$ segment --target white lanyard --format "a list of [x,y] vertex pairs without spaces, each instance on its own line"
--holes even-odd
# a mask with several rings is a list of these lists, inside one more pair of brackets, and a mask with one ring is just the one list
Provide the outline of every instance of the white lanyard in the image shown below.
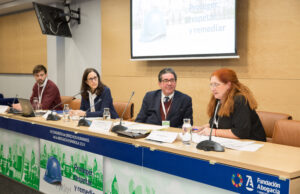
[[38,86],[38,100],[41,105],[42,97],[43,93],[47,83],[48,79],[49,78],[46,78],[43,84],[43,88],[42,89],[41,94],[39,94],[39,88],[40,88],[39,84],[37,84]]
[[[218,120],[216,118],[216,114],[217,114],[220,103],[220,101],[218,101],[216,107],[214,115],[214,118],[213,122],[216,126],[217,129],[218,127]],[[218,119],[219,119],[219,118],[218,117]]]
[[89,94],[89,98],[91,110],[89,111],[94,112],[95,112],[95,110],[94,101],[97,96],[96,94],[92,94],[89,90],[88,92]]
[[171,106],[172,102],[172,98],[171,100],[170,98],[171,102],[166,112],[164,101],[163,103],[163,98],[161,98],[161,101],[163,112],[165,116],[165,121],[167,119],[167,115]]

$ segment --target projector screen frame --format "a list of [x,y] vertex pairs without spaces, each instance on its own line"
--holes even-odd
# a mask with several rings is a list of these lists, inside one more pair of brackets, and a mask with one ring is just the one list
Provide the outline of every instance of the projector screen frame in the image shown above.
[[133,8],[132,1],[134,0],[130,0],[130,60],[133,61],[149,61],[170,60],[187,60],[208,59],[235,59],[240,58],[237,51],[237,32],[236,28],[237,18],[236,20],[237,12],[237,0],[234,0],[234,11],[235,9],[234,18],[234,52],[230,53],[224,53],[204,54],[194,54],[170,55],[166,55],[136,56],[133,55],[133,17]]

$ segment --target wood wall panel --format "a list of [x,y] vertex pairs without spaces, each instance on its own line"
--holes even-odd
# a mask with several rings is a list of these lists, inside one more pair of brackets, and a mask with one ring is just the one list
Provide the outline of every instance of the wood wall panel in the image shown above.
[[178,75],[178,82],[177,89],[190,95],[193,100],[194,116],[196,124],[202,124],[207,122],[206,107],[210,94],[208,86],[210,73],[221,67],[226,67],[234,69],[237,73],[241,81],[247,84],[253,92],[257,99],[260,110],[289,113],[296,119],[300,120],[300,88],[299,84],[300,78],[300,1],[296,0],[288,0],[284,1],[280,0],[245,0],[241,1],[237,0],[237,43],[239,59],[199,60],[153,61],[130,61],[130,0],[101,0],[102,34],[102,76],[106,83],[111,89],[115,99],[126,101],[129,95],[123,95],[129,87],[136,90],[136,95],[133,100],[135,104],[135,114],[139,111],[142,100],[146,91],[157,89],[157,74],[163,68],[169,66],[173,67]]
[[47,43],[46,36],[42,34],[34,11],[27,11],[25,12],[4,16],[0,16],[0,73],[8,73],[27,74],[31,74],[34,66],[38,64],[43,64],[47,67]]

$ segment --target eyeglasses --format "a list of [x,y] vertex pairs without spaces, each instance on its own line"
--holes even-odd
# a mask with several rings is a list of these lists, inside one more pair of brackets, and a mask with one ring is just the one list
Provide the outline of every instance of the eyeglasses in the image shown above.
[[169,79],[171,80],[165,79],[161,81],[164,83],[169,83],[169,82],[173,84],[174,83],[177,81],[174,79]]
[[91,82],[95,80],[96,81],[98,77],[96,76],[94,77],[86,79]]
[[221,83],[210,83],[210,87],[212,88],[216,88],[220,86],[221,85],[223,84]]

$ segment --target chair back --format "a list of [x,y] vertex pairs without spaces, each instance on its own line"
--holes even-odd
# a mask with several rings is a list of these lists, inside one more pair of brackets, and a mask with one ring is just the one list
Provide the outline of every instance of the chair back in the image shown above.
[[[124,112],[123,120],[131,120],[134,116],[134,103],[130,102],[125,113]],[[127,104],[127,102],[113,102],[113,105],[119,117],[121,118],[123,112]]]
[[70,109],[74,110],[78,110],[80,109],[81,99],[77,99],[72,97],[73,96],[61,96],[61,102],[65,102],[62,105],[62,109],[64,106],[64,104],[69,104]]
[[272,139],[272,143],[275,143],[280,144],[293,146],[300,147],[300,121],[292,120],[277,120],[275,124],[273,137]]
[[274,128],[275,122],[278,120],[283,120],[281,119],[287,120],[291,120],[292,118],[292,116],[284,113],[266,112],[267,111],[257,111],[257,113],[260,119],[265,131],[267,139],[268,142],[272,141],[272,139]]

